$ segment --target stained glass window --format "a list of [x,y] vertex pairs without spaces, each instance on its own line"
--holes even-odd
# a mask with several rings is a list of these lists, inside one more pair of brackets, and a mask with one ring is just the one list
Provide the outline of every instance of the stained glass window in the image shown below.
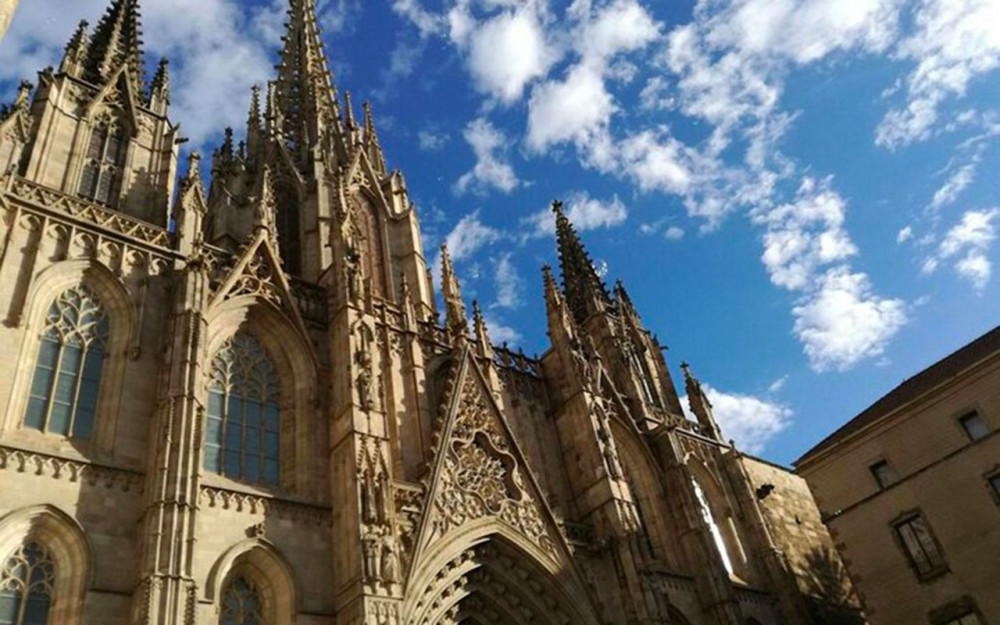
[[24,420],[24,427],[84,439],[90,438],[95,417],[106,343],[109,331],[108,318],[98,298],[88,287],[80,285],[63,292],[50,307],[42,335]]
[[252,483],[276,485],[279,479],[279,396],[278,379],[272,362],[254,337],[245,333],[238,333],[213,357],[206,415],[206,431],[204,451],[204,467],[206,471]]
[[53,586],[55,575],[55,565],[49,553],[40,543],[31,541],[26,543],[6,559],[0,572],[0,625],[47,625],[53,593]]
[[114,205],[120,188],[127,143],[127,138],[123,128],[112,121],[105,120],[98,123],[92,131],[80,183],[79,194],[83,197],[102,204]]
[[219,624],[224,625],[264,625],[260,595],[253,583],[241,576],[230,581],[224,589]]

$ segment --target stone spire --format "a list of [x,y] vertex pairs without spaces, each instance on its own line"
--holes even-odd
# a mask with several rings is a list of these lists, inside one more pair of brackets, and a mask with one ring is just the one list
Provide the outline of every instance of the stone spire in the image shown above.
[[64,55],[59,68],[60,72],[65,73],[77,78],[82,76],[84,69],[90,44],[90,38],[88,32],[89,24],[86,20],[82,20],[68,43],[65,49]]
[[581,241],[573,226],[563,211],[563,204],[557,201],[551,206],[556,218],[556,232],[566,300],[577,322],[581,323],[594,313],[603,312],[610,303],[607,291]]
[[476,347],[479,354],[483,357],[492,360],[493,356],[493,348],[491,340],[489,336],[484,316],[477,300],[473,300],[473,322],[476,341]]
[[151,83],[149,99],[148,103],[150,110],[158,114],[162,115],[166,114],[170,99],[170,80],[168,68],[170,62],[165,58],[161,58],[156,72]]
[[722,435],[713,415],[712,406],[699,381],[692,375],[689,364],[685,362],[681,364],[685,379],[685,385],[689,406],[702,428],[703,433],[717,440],[722,441]]
[[468,335],[468,323],[466,310],[462,296],[459,282],[455,273],[453,264],[446,245],[441,245],[442,279],[442,293],[446,310],[446,317],[445,324],[450,336],[455,343],[464,342]]
[[96,27],[91,41],[85,68],[85,77],[96,83],[102,83],[124,64],[135,88],[141,91],[144,86],[140,16],[138,8],[138,0],[113,0],[109,8]]
[[380,174],[385,175],[387,171],[387,166],[383,151],[377,134],[372,107],[368,101],[363,103],[364,115],[364,148],[374,169]]
[[248,114],[246,137],[248,154],[251,158],[256,157],[262,144],[263,132],[261,117],[260,94],[261,90],[259,84],[254,84],[251,88],[251,102]]
[[289,19],[278,69],[274,97],[280,132],[295,158],[304,160],[310,149],[320,141],[324,129],[336,123],[335,94],[328,62],[322,44],[315,11],[315,0],[290,0]]

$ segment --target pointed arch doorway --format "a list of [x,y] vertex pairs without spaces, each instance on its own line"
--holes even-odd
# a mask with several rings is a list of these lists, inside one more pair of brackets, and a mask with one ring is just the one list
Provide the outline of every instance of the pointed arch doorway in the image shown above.
[[495,534],[465,549],[454,551],[444,565],[420,567],[431,574],[415,577],[414,597],[407,601],[405,624],[412,625],[596,625],[597,621],[590,609],[588,600],[579,590],[573,592],[572,573],[554,571],[543,565],[525,550],[504,538]]

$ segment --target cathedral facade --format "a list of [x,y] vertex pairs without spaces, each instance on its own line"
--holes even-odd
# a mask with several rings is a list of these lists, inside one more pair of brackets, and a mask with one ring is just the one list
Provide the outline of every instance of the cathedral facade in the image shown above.
[[350,96],[333,88],[311,0],[293,0],[276,79],[251,93],[245,139],[237,143],[230,130],[208,163],[194,153],[178,166],[179,126],[169,117],[170,81],[166,60],[145,79],[137,0],[114,0],[99,24],[73,32],[59,67],[43,69],[0,114],[0,625],[280,625],[597,624],[793,625],[863,622],[833,543],[802,480],[725,442],[699,383],[684,365],[684,385],[695,420],[687,419],[659,343],[645,327],[622,284],[607,290],[560,205],[554,203],[561,281],[549,267],[542,270],[550,348],[537,359],[494,346],[477,305],[468,314],[448,252],[443,250],[440,309],[404,177],[387,166],[369,105],[357,117]]

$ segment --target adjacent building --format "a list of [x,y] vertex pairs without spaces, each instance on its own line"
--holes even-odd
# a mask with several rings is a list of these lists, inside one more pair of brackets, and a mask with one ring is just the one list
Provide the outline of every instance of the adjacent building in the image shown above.
[[59,67],[41,71],[37,88],[25,83],[0,118],[0,617],[2,625],[362,625],[537,624],[799,625],[859,622],[849,583],[803,480],[725,443],[700,384],[685,366],[684,383],[696,421],[686,419],[663,352],[622,284],[606,289],[561,205],[554,205],[561,278],[545,267],[537,289],[544,297],[551,346],[538,358],[494,345],[478,305],[468,313],[447,249],[441,251],[441,309],[404,176],[389,167],[370,106],[357,115],[349,94],[334,89],[311,0],[292,0],[276,80],[252,92],[242,141],[230,129],[209,163],[192,153],[177,185],[179,135],[169,112],[171,82],[165,60],[146,81],[136,0],[115,0],[92,31],[84,22],[70,38]]
[[878,625],[985,625],[1000,622],[1000,438],[1000,326],[907,380],[796,461],[797,472],[807,480],[862,600],[871,623]]

